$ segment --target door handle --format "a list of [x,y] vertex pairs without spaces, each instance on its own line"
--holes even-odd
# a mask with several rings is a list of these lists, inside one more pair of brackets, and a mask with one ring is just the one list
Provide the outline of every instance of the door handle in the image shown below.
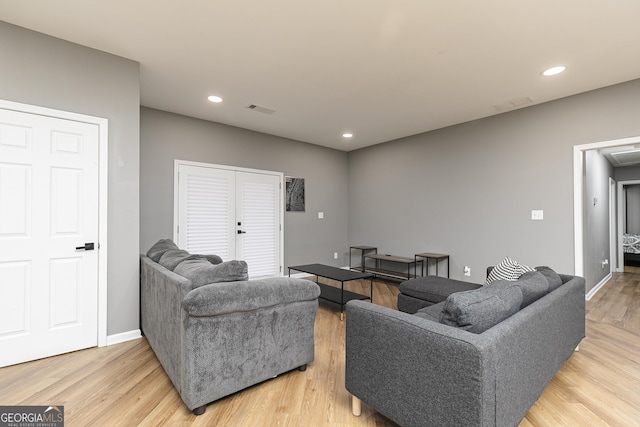
[[76,251],[83,251],[81,250],[87,251],[94,250],[94,243],[92,242],[90,243],[85,243],[84,246],[75,247]]
[[244,234],[247,232],[242,230],[237,230],[237,234]]

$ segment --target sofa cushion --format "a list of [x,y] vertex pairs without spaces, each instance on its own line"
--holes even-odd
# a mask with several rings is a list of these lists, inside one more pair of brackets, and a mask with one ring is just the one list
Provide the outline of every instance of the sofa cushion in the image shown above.
[[155,262],[159,262],[160,258],[166,251],[179,249],[177,245],[170,239],[161,239],[150,248],[146,254],[149,258]]
[[522,291],[515,283],[508,281],[502,281],[474,290],[451,294],[446,300],[439,319],[441,323],[456,327],[474,333],[482,333],[518,311],[522,302]]
[[546,266],[539,266],[534,269],[544,275],[548,282],[548,293],[560,287],[563,283],[561,278],[555,271],[550,268]]
[[411,279],[403,282],[398,286],[401,293],[419,299],[436,303],[445,301],[450,294],[457,292],[472,290],[480,287],[480,285],[462,281],[435,276],[428,276]]
[[514,260],[508,257],[507,257],[493,268],[486,279],[485,286],[497,280],[516,281],[524,272],[533,271],[535,270]]
[[[202,286],[189,292],[182,301],[182,307],[191,316],[198,317],[213,316],[239,312],[245,312],[287,304],[308,301],[316,301],[315,305],[317,309],[317,299],[320,294],[320,287],[315,283],[307,280],[287,277],[270,277],[257,280],[245,281],[236,283],[228,282],[220,283],[213,286]],[[280,347],[282,343],[278,340],[270,344],[270,340],[284,332],[270,329],[278,325],[277,319],[282,318],[284,312],[276,310],[271,324],[265,326],[270,330],[269,337],[269,343],[264,343],[276,346],[286,354],[289,349]],[[236,344],[243,346],[242,340],[247,340],[248,335],[235,338],[230,337],[224,341],[234,348]],[[244,322],[254,325],[261,317],[247,313],[244,317]],[[291,313],[293,323],[297,322],[300,318],[300,313]],[[291,335],[297,335],[303,331],[297,331]],[[232,318],[228,322],[239,322]],[[222,352],[226,351],[223,347]]]
[[223,262],[222,258],[217,255],[209,254],[203,256],[211,263],[214,264],[219,264]]
[[[545,276],[541,272],[535,271],[527,272],[521,275],[517,281],[513,282],[520,287],[523,297],[521,308],[524,308],[541,297],[548,293],[549,283]],[[491,286],[492,286],[499,282],[494,282]]]
[[191,255],[188,251],[180,249],[169,249],[163,253],[158,262],[162,266],[173,272],[177,265]]
[[442,302],[423,308],[417,311],[414,315],[419,317],[439,323],[440,316],[446,301],[442,301]]
[[201,255],[202,258],[193,258],[185,259],[176,266],[174,272],[190,280],[194,289],[212,283],[239,281],[248,280],[248,267],[245,261],[234,260],[220,263],[214,265]]

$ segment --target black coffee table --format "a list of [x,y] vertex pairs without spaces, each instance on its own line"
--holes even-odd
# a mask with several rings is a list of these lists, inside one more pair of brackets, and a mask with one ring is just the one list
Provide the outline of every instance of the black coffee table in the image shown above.
[[[340,310],[341,321],[344,317],[344,306],[348,301],[356,299],[359,300],[364,300],[368,299],[372,302],[372,286],[374,274],[358,272],[320,264],[308,264],[289,267],[289,277],[291,274],[291,270],[301,271],[316,276],[316,282],[320,287],[321,291],[320,298],[340,305]],[[361,279],[366,279],[370,279],[370,295],[368,296],[350,291],[344,289],[344,282]],[[320,277],[325,278],[341,282],[341,288],[319,283],[318,278]]]

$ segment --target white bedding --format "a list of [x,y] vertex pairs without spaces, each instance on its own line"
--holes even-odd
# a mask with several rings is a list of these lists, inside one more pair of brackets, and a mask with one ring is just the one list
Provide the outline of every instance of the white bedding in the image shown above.
[[635,234],[623,233],[623,253],[629,253],[640,254],[640,234]]

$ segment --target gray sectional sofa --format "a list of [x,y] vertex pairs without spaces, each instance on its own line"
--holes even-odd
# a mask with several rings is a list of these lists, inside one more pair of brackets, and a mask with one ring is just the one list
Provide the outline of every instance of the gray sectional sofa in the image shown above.
[[314,325],[320,291],[316,284],[307,280],[283,277],[247,281],[247,265],[242,261],[223,261],[215,256],[193,255],[179,249],[169,239],[159,241],[146,255],[141,255],[141,328],[155,354],[188,408],[198,415],[203,413],[208,403],[293,369],[306,370],[306,365],[314,360]]
[[[514,426],[519,423],[560,367],[571,355],[585,335],[585,280],[580,277],[556,274],[550,269],[545,272],[526,273],[516,282],[500,281],[475,289],[452,293],[439,303],[431,303],[412,314],[360,301],[352,301],[347,304],[346,345],[346,388],[353,395],[353,413],[359,415],[361,400],[402,426]],[[434,288],[436,294],[443,292]]]

